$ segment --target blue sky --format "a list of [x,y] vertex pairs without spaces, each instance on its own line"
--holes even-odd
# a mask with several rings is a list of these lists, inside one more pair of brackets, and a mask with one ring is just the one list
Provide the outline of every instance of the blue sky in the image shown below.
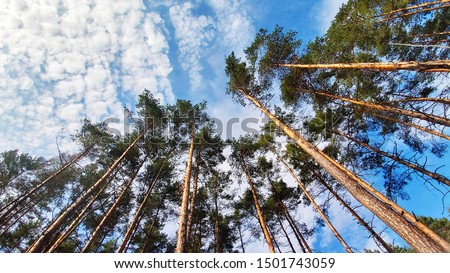
[[[178,99],[189,99],[195,102],[208,100],[208,112],[225,123],[233,117],[261,117],[260,113],[251,107],[244,108],[233,103],[230,97],[225,95],[224,59],[233,50],[240,56],[259,28],[272,29],[277,23],[286,28],[296,30],[305,44],[315,37],[324,33],[344,0],[295,1],[281,0],[198,0],[186,1],[166,0],[154,1],[128,0],[124,1],[104,0],[38,0],[34,1],[14,0],[2,0],[0,4],[0,91],[0,146],[2,150],[19,148],[23,152],[51,157],[57,154],[56,141],[62,151],[76,151],[78,147],[70,141],[70,135],[76,132],[83,117],[99,122],[111,117],[123,119],[122,105],[131,106],[139,93],[145,88],[149,89],[164,103],[171,103]],[[350,242],[360,250],[365,247],[375,247],[371,240],[361,240],[364,233],[339,206],[333,204],[330,214],[336,226]],[[323,251],[343,251],[326,228],[323,233],[311,239],[317,248]],[[420,203],[409,202],[404,204],[419,211],[431,195],[427,193],[421,195]],[[309,224],[313,221],[312,213],[306,209],[297,215]],[[259,241],[252,246],[253,251],[267,251],[267,247]],[[433,215],[440,216],[439,204],[431,205]],[[117,124],[116,128],[123,131],[123,124]],[[396,238],[394,234],[388,233],[388,239]],[[233,135],[238,135],[241,131],[237,128]],[[384,225],[378,224],[379,231]]]

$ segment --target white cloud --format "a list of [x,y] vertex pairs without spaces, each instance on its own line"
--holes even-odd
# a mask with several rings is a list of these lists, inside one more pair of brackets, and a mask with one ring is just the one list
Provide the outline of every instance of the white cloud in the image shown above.
[[331,23],[338,12],[340,8],[343,4],[348,2],[348,0],[322,0],[315,5],[314,9],[316,14],[315,18],[318,24],[317,25],[318,30],[322,33],[325,33],[328,29],[330,27]]
[[184,3],[173,6],[169,8],[169,12],[170,18],[175,29],[175,36],[178,41],[179,56],[181,67],[189,73],[190,79],[191,90],[198,90],[202,85],[202,77],[201,73],[203,69],[203,65],[201,64],[202,52],[203,49],[210,44],[215,35],[214,22],[212,18],[204,15],[194,16],[193,13],[194,4],[190,2],[184,2]]
[[[123,1],[113,1],[105,0],[92,2],[87,0],[75,1],[23,1],[13,0],[0,3],[0,15],[3,21],[0,25],[0,97],[2,104],[0,115],[2,149],[10,149],[19,148],[23,151],[41,155],[54,155],[56,150],[54,143],[57,132],[64,128],[71,134],[80,124],[80,120],[86,117],[98,122],[110,116],[121,117],[122,104],[119,100],[118,94],[132,99],[146,87],[164,101],[173,101],[174,97],[168,77],[172,70],[168,55],[169,47],[164,34],[164,22],[158,13],[146,11],[142,1],[137,0]],[[67,142],[61,146],[70,149],[75,149],[67,137]]]

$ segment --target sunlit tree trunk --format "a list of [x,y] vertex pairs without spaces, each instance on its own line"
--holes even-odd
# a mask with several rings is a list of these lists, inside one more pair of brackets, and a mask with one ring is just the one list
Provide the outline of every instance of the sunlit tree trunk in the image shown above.
[[305,195],[325,222],[342,245],[345,249],[347,252],[351,253],[353,252],[339,233],[333,225],[320,207],[315,201],[314,199],[309,193],[305,186],[299,179],[295,174],[294,172],[281,156],[277,153],[275,149],[270,149],[273,151],[283,165],[284,165],[286,169],[290,174],[296,181],[299,186],[302,190]]
[[440,124],[446,126],[450,126],[450,120],[446,118],[428,114],[397,108],[385,105],[370,103],[365,102],[344,97],[339,96],[324,92],[317,91],[313,91],[301,89],[299,92],[311,93],[314,94],[344,101],[349,102],[353,104],[362,106],[371,109],[399,114],[409,116],[409,117],[421,119],[429,122],[434,123]]
[[127,183],[124,187],[121,193],[110,208],[108,210],[89,238],[87,243],[86,244],[83,248],[81,252],[85,252],[89,251],[90,248],[102,230],[103,226],[105,225],[116,209],[131,186],[139,171],[143,165],[145,163],[148,156],[145,156],[144,160],[142,161],[140,165],[129,179]]
[[425,7],[433,5],[441,4],[446,2],[450,2],[450,0],[442,0],[438,1],[426,2],[421,4],[409,6],[402,8],[397,9],[387,12],[376,15],[378,17],[387,17],[393,15],[391,14],[407,11],[412,9],[416,9]]
[[0,227],[5,223],[5,219],[21,205],[25,201],[35,193],[45,186],[61,173],[78,161],[82,158],[87,155],[87,153],[92,149],[92,145],[83,152],[64,165],[57,171],[55,173],[48,177],[33,188],[32,189],[16,198],[0,209],[1,212],[3,212],[0,217]]
[[147,202],[151,195],[153,189],[158,180],[161,173],[164,168],[168,159],[167,157],[160,167],[157,174],[156,175],[152,180],[142,201],[139,206],[131,223],[128,227],[123,240],[116,252],[119,253],[126,251],[127,246],[131,238],[134,233],[136,228],[142,217],[142,214]]
[[241,166],[244,172],[251,190],[253,198],[254,204],[258,217],[259,222],[265,238],[268,245],[271,253],[275,253],[275,251],[273,243],[265,220],[260,206],[259,201],[256,190],[255,189],[249,172],[245,164],[246,163],[241,162]]
[[403,165],[432,178],[448,186],[450,186],[450,180],[437,173],[429,171],[421,167],[411,163],[398,157],[388,153],[369,145],[358,140],[350,136],[339,131],[334,131],[335,133],[344,137],[351,141],[352,141],[365,148],[376,153],[388,158]]
[[418,71],[427,72],[450,72],[450,60],[433,60],[435,61],[419,62],[412,61],[410,62],[403,62],[381,63],[345,63],[323,64],[274,64],[274,66],[283,67],[295,68],[308,69],[367,69],[387,71],[406,70]]
[[106,180],[122,161],[128,153],[145,134],[148,128],[141,132],[137,138],[132,142],[124,152],[110,167],[100,179],[96,182],[81,196],[55,220],[37,240],[26,252],[42,252],[48,244],[50,239],[69,218],[91,197],[104,185]]
[[195,144],[195,124],[193,121],[191,131],[191,141],[188,154],[188,158],[185,176],[184,181],[184,185],[181,205],[180,210],[179,225],[177,237],[177,244],[175,252],[180,253],[186,252],[188,215],[189,213],[188,207],[189,201],[190,183],[193,155]]
[[190,243],[190,239],[192,226],[192,220],[195,208],[195,204],[197,195],[198,187],[198,182],[200,170],[200,166],[199,162],[201,161],[200,155],[200,151],[201,147],[199,147],[197,151],[196,162],[196,164],[193,176],[193,184],[192,195],[190,200],[188,218],[187,222],[186,241],[188,243]]
[[281,130],[290,138],[303,150],[308,154],[331,175],[344,186],[353,197],[373,213],[390,227],[398,234],[413,248],[419,252],[450,252],[450,244],[437,235],[436,233],[418,221],[415,217],[387,198],[361,179],[301,137],[299,133],[293,130],[288,126],[282,122],[255,99],[245,92],[241,90],[242,94],[263,112]]
[[380,243],[387,252],[391,253],[395,252],[389,244],[385,242],[377,232],[364,221],[356,212],[356,211],[347,204],[333,189],[320,175],[315,172],[313,172],[315,177],[316,177],[321,184],[325,186],[332,195],[344,206],[361,225],[366,228],[369,233]]

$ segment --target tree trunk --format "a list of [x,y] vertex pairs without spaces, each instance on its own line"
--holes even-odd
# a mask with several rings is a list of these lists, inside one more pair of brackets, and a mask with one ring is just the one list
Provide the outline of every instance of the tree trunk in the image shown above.
[[426,7],[428,6],[441,4],[446,2],[450,2],[450,0],[439,0],[441,1],[426,2],[421,4],[410,6],[404,7],[406,8],[401,8],[387,12],[376,15],[376,17],[383,17],[388,16],[388,17],[393,14],[396,13],[407,11],[412,9],[416,9]]
[[443,133],[432,130],[421,126],[416,125],[411,123],[405,122],[401,120],[389,117],[382,115],[377,114],[373,114],[373,115],[378,117],[384,119],[394,122],[399,123],[403,125],[411,127],[434,135],[445,139],[450,140],[450,136],[444,135]]
[[278,214],[276,216],[277,220],[279,223],[281,230],[282,228],[283,234],[284,234],[293,253],[296,253],[295,249],[293,245],[285,228],[284,227],[282,222]]
[[[421,13],[445,8],[450,7],[450,4],[442,4],[444,5],[434,6],[436,7],[425,8],[414,11],[408,13],[404,13],[379,20],[376,22],[379,23],[399,18],[404,18],[413,15]],[[446,2],[450,2],[447,0],[442,0],[442,3]]]
[[272,241],[276,247],[278,251],[278,253],[282,253],[282,252],[278,243],[274,235],[269,226],[267,228],[269,232],[269,236],[271,237]]
[[192,220],[195,207],[196,197],[197,197],[198,183],[200,169],[200,165],[199,163],[201,159],[200,158],[200,153],[201,147],[199,147],[197,151],[196,162],[196,164],[193,177],[193,186],[192,195],[190,200],[188,217],[187,221],[186,242],[186,243],[190,243],[191,230],[192,226]]
[[395,252],[390,245],[383,240],[380,235],[371,228],[350,206],[343,200],[321,176],[314,171],[313,173],[320,183],[325,186],[332,195],[344,206],[361,225],[366,228],[369,233],[384,247],[386,251],[390,253],[394,253]]
[[450,186],[450,180],[439,174],[434,172],[429,171],[421,167],[388,153],[376,148],[371,146],[356,139],[339,131],[334,131],[335,133],[344,137],[351,141],[352,141],[365,148],[399,163],[414,170],[430,177],[448,186]]
[[414,97],[410,97],[408,98],[397,100],[392,100],[388,102],[391,103],[397,103],[414,102],[435,102],[445,104],[450,104],[450,99],[440,98],[422,98]]
[[0,211],[7,210],[0,217],[0,227],[5,223],[5,219],[23,203],[27,199],[50,182],[57,176],[71,166],[76,162],[82,158],[90,151],[93,145],[84,151],[60,168],[60,169],[37,185],[26,193],[23,194],[16,198],[0,209]]
[[89,251],[90,248],[100,233],[103,227],[109,219],[117,207],[120,203],[127,192],[131,186],[133,182],[143,165],[146,161],[148,157],[148,155],[146,155],[144,159],[141,163],[140,165],[132,175],[119,196],[108,210],[104,216],[91,235],[86,244],[83,248],[81,252],[85,252]]
[[215,220],[215,227],[214,231],[215,241],[215,253],[222,253],[223,251],[222,245],[220,237],[219,215],[218,200],[218,198],[217,185],[215,187],[214,196],[214,200]]
[[180,208],[179,228],[177,235],[177,244],[175,252],[178,253],[183,253],[186,251],[187,235],[187,229],[188,213],[189,213],[188,209],[189,201],[190,183],[192,164],[193,155],[195,144],[195,124],[193,121],[191,131],[191,141],[188,154],[188,158],[185,177],[184,180],[184,184],[182,200]]
[[258,197],[251,178],[246,166],[245,163],[241,162],[241,166],[245,174],[252,193],[254,204],[256,210],[258,215],[258,219],[265,238],[268,245],[271,253],[275,253],[275,251],[273,243],[270,236],[269,231],[266,224],[259,202]]
[[353,252],[339,233],[332,224],[328,218],[317,203],[316,203],[314,199],[309,193],[305,186],[299,179],[295,174],[293,171],[280,155],[279,155],[273,147],[271,147],[271,149],[288,171],[292,177],[296,180],[297,183],[304,193],[305,195],[326,223],[331,230],[335,236],[343,246],[347,252],[351,253]]
[[421,223],[411,214],[404,210],[344,167],[301,137],[299,133],[293,130],[282,122],[255,99],[243,91],[241,91],[245,97],[253,103],[279,127],[290,138],[303,150],[313,158],[318,163],[331,175],[345,187],[354,198],[373,213],[390,227],[398,234],[413,248],[419,252],[450,252],[450,244],[440,237],[430,229]]
[[150,243],[150,240],[153,230],[155,224],[158,219],[159,213],[162,205],[164,201],[162,198],[161,201],[159,205],[155,215],[149,228],[148,229],[144,243],[140,252],[141,253],[145,253],[149,243]]
[[159,169],[158,172],[151,182],[142,202],[141,202],[139,207],[136,212],[132,222],[129,227],[128,227],[123,240],[121,244],[116,252],[118,253],[122,253],[126,249],[127,245],[133,234],[138,224],[141,219],[142,213],[154,187],[155,186],[164,167],[168,159],[167,157]]
[[242,252],[243,253],[245,253],[245,248],[243,240],[243,234],[242,236],[241,226],[239,222],[238,224],[238,230],[240,241]]
[[290,226],[293,231],[300,246],[304,254],[305,253],[312,253],[312,251],[301,232],[296,225],[296,224],[294,220],[289,213],[286,207],[284,210],[284,214]]
[[412,111],[379,104],[369,103],[361,101],[339,96],[324,92],[317,91],[317,92],[302,89],[298,91],[308,93],[324,96],[331,98],[337,99],[343,101],[349,102],[353,104],[362,106],[371,109],[375,109],[380,111],[384,111],[399,114],[409,116],[409,117],[421,119],[429,122],[434,123],[440,124],[446,126],[450,126],[450,120],[442,117]]
[[[103,192],[109,184],[109,182],[113,180],[112,178],[107,184],[106,182],[100,190],[99,190],[95,196],[91,197],[91,199],[84,207],[82,211],[77,214],[77,216],[72,222],[66,230],[65,232],[58,236],[58,237],[55,242],[51,245],[49,249],[43,248],[45,249],[41,252],[46,252],[50,253],[56,250],[57,247],[75,230],[82,221],[88,214],[88,211],[97,199]],[[118,171],[118,169],[113,176],[115,177]]]
[[431,72],[450,72],[450,60],[433,60],[435,61],[419,62],[412,61],[410,62],[374,63],[345,63],[323,64],[274,64],[274,66],[283,67],[295,68],[310,69],[368,69],[385,71],[408,70],[412,71]]
[[56,219],[38,239],[28,250],[27,252],[42,252],[47,244],[51,238],[64,223],[85,203],[88,198],[92,197],[95,192],[105,184],[105,181],[113,171],[122,161],[128,153],[145,134],[148,128],[147,128],[140,133],[140,134],[128,147],[121,156],[117,159],[100,179],[93,185],[68,208]]

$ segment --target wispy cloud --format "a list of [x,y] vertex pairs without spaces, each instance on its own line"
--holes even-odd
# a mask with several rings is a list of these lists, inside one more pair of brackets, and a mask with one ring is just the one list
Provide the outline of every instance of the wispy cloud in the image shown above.
[[338,12],[340,8],[343,4],[348,2],[348,0],[321,0],[323,1],[318,1],[314,8],[316,14],[315,18],[317,22],[317,26],[318,30],[322,33],[325,33],[328,29],[330,27],[331,23]]
[[[159,14],[146,11],[142,1],[112,1],[108,0],[96,1],[60,1],[50,5],[45,1],[18,1],[0,3],[0,14],[2,21],[0,28],[0,99],[2,103],[0,114],[2,149],[15,148],[19,147],[24,151],[47,155],[54,154],[55,150],[54,141],[56,133],[63,127],[70,131],[79,127],[81,118],[86,117],[98,122],[108,116],[120,116],[122,103],[117,97],[133,97],[145,88],[152,90],[163,101],[174,101],[168,76],[172,69],[168,56],[169,46],[163,34],[164,23]],[[63,148],[70,149],[74,146],[67,142]]]

